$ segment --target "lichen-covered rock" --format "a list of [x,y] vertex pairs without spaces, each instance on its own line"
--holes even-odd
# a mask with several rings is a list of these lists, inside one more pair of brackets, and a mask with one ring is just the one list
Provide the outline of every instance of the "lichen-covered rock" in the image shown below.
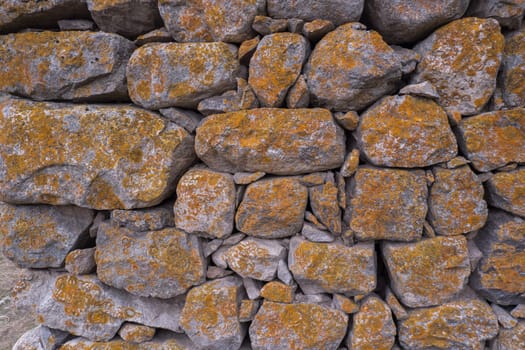
[[165,27],[160,28],[156,29],[144,34],[137,37],[134,42],[136,46],[142,46],[149,43],[168,42],[173,42],[173,38],[171,36],[167,31]]
[[425,218],[427,213],[427,187],[425,173],[420,170],[412,171],[392,169],[384,169],[369,167],[360,167],[352,179],[347,195],[351,199],[345,212],[345,219],[354,233],[357,240],[361,241],[382,239],[402,241],[412,241],[421,237]]
[[96,24],[102,31],[116,33],[133,38],[145,33],[151,31],[160,26],[161,20],[156,0],[86,0],[92,17]]
[[65,268],[70,274],[74,275],[78,275],[89,274],[95,271],[96,265],[95,256],[94,258],[96,247],[91,247],[93,248],[79,249],[74,250],[67,254],[65,261]]
[[200,100],[219,94],[236,87],[236,79],[240,65],[237,59],[237,50],[235,46],[219,42],[211,42],[209,43],[160,43],[142,46],[134,52],[129,61],[127,68],[127,81],[130,96],[134,103],[149,109],[156,109],[172,107],[196,108]]
[[13,346],[12,350],[54,350],[64,343],[69,336],[69,333],[49,328],[45,326],[38,326],[24,333]]
[[304,303],[294,304],[288,304],[265,301],[254,318],[249,330],[252,349],[257,350],[313,350],[317,349],[336,350],[342,341],[347,329],[348,316],[341,311],[313,304]]
[[325,293],[344,293],[348,295],[366,295],[376,288],[376,257],[373,245],[366,243],[348,247],[338,243],[316,243],[307,241],[299,237],[295,237],[291,239],[288,260],[290,270],[293,274],[294,278],[300,286],[304,293],[308,294]]
[[523,81],[525,78],[525,28],[512,34],[511,34],[506,37],[505,48],[504,55],[503,55],[501,71],[499,78],[503,100],[507,106],[514,107],[525,107],[525,88]]
[[195,234],[210,238],[218,238],[222,239],[230,235],[233,231],[236,200],[236,193],[235,186],[232,175],[213,171],[205,168],[193,168],[184,174],[177,184],[177,198],[174,206],[175,220],[176,226],[180,229],[188,233]]
[[157,207],[132,210],[112,210],[110,217],[110,221],[116,225],[127,228],[134,231],[146,231],[159,230],[168,227],[174,227],[174,220],[173,211],[168,206],[159,206]]
[[504,48],[504,39],[497,21],[490,19],[483,19],[471,17],[454,21],[440,28],[424,40],[416,45],[414,50],[421,54],[422,58],[412,79],[413,83],[428,81],[432,83],[440,95],[439,102],[446,109],[458,112],[464,115],[472,115],[480,112],[492,95],[496,86],[496,79]]
[[58,205],[72,204],[98,209],[127,209],[156,205],[170,194],[176,177],[194,161],[193,137],[180,127],[161,118],[157,114],[129,106],[78,105],[37,102],[11,98],[0,99],[0,200],[13,203],[44,203]]
[[251,26],[256,16],[265,13],[265,8],[266,2],[261,0],[192,0],[183,2],[176,0],[159,0],[159,9],[163,20],[167,28],[175,40],[179,42],[204,42],[219,41],[239,43],[254,36]]
[[390,278],[392,289],[402,303],[410,307],[424,307],[438,305],[451,300],[463,290],[467,283],[471,272],[467,241],[462,235],[452,237],[439,237],[427,239],[414,243],[403,243],[383,242],[382,251],[384,259]]
[[316,19],[323,19],[332,21],[336,25],[340,25],[349,22],[359,21],[364,5],[364,0],[299,0],[293,1],[267,0],[267,9],[270,16],[274,18],[288,18],[286,19],[297,18],[308,21],[312,21]]
[[74,338],[63,345],[59,350],[194,350],[195,346],[187,336],[181,334],[169,333],[166,332],[156,336],[150,341],[139,344],[132,343],[118,338],[115,338],[109,341],[93,341],[83,338]]
[[474,241],[483,254],[479,263],[471,278],[470,284],[481,295],[491,301],[501,305],[525,303],[525,276],[522,271],[525,263],[525,221],[501,211],[491,211],[486,225],[480,231]]
[[142,325],[130,323],[124,323],[120,329],[118,333],[120,337],[124,340],[128,342],[135,343],[143,343],[152,340],[155,334],[156,330],[155,328],[150,327]]
[[365,14],[374,29],[378,30],[388,43],[399,44],[406,44],[423,38],[436,28],[452,20],[462,17],[469,5],[470,0],[447,0],[437,2],[433,0],[421,0],[415,3],[411,0],[367,0],[365,3]]
[[314,104],[334,110],[339,111],[360,110],[369,105],[384,95],[394,92],[401,79],[401,63],[398,59],[393,49],[388,46],[377,32],[365,30],[360,23],[349,23],[339,27],[325,36],[315,47],[305,68],[305,73]]
[[274,178],[264,179],[248,185],[244,197],[237,210],[236,217],[236,223],[237,227],[240,231],[252,236],[267,238],[279,238],[291,236],[301,231],[304,220],[304,212],[306,208],[308,196],[308,189],[300,183],[297,178],[291,177],[276,177]]
[[396,333],[396,327],[393,320],[391,311],[388,305],[377,296],[373,295],[368,297],[362,302],[358,312],[354,315],[350,332],[347,341],[347,348],[354,350],[364,350],[368,349],[381,350],[390,350],[394,344]]
[[208,98],[200,102],[197,107],[200,113],[206,116],[216,114],[232,112],[247,109],[259,108],[259,102],[254,92],[245,79],[241,78],[237,78],[237,90],[231,90],[227,91],[221,95]]
[[87,231],[93,220],[94,214],[92,210],[70,206],[55,207],[46,205],[24,206],[15,206],[0,202],[0,245],[5,256],[21,267],[30,268],[40,268],[61,267],[68,253],[88,241],[88,235]]
[[242,171],[251,172],[261,171],[269,174],[288,175],[307,173],[337,168],[343,163],[345,150],[345,140],[344,131],[334,121],[329,111],[320,109],[271,109],[263,108],[209,116],[197,129],[195,149],[200,159],[213,169],[233,173]]
[[164,117],[178,125],[179,125],[186,129],[188,132],[193,133],[203,118],[201,114],[192,110],[183,109],[179,108],[168,108],[164,109],[160,109],[159,111]]
[[456,235],[474,231],[480,228],[485,224],[488,213],[487,205],[483,198],[484,196],[484,191],[482,183],[468,165],[453,169],[447,169],[435,166],[432,170],[435,180],[431,186],[428,204],[429,204],[429,219],[432,226],[437,233],[441,235]]
[[35,32],[19,33],[0,36],[0,57],[2,57],[2,69],[0,69],[0,91],[28,97],[38,100],[112,101],[129,100],[126,83],[126,65],[135,47],[132,42],[118,35],[100,32],[80,32],[76,31],[58,32],[44,32]]
[[277,302],[286,303],[290,303],[293,301],[296,287],[295,285],[288,285],[284,283],[277,281],[273,281],[264,285],[261,291],[261,297],[267,300]]
[[520,163],[525,162],[525,109],[521,108],[516,108],[509,110],[497,111],[485,113],[474,117],[463,119],[458,126],[458,138],[459,146],[470,161],[476,170],[485,172],[499,168],[513,162]]
[[340,235],[342,230],[341,211],[338,202],[338,190],[334,178],[333,173],[327,173],[326,178],[326,182],[322,185],[310,187],[308,190],[310,205],[314,214],[320,221],[323,224],[328,228],[330,232],[336,235]]
[[492,349],[497,350],[520,350],[525,348],[525,321],[522,320],[514,327],[510,329],[500,329],[498,336],[495,338],[494,343]]
[[96,241],[97,245],[95,257],[97,265],[97,274],[101,281],[116,288],[123,289],[133,294],[146,297],[169,298],[185,293],[188,289],[205,281],[206,271],[206,262],[202,254],[199,239],[174,228],[168,228],[158,231],[149,231],[137,233],[126,228],[117,227],[107,223],[102,223],[99,228]]
[[493,206],[502,209],[519,216],[525,217],[525,167],[518,167],[517,169],[512,171],[495,173],[486,183],[488,194],[488,202]]
[[522,22],[525,12],[525,0],[472,0],[466,16],[489,18],[497,19],[501,26],[510,29],[517,29],[521,27]]
[[211,281],[194,288],[187,294],[186,301],[181,316],[180,323],[182,328],[199,349],[216,350],[236,350],[240,348],[246,333],[246,327],[239,320],[239,308],[244,295],[244,290],[242,286],[242,280],[237,277],[227,277],[222,279]]
[[461,350],[480,349],[480,343],[494,337],[498,332],[498,325],[496,317],[487,303],[479,299],[461,299],[430,308],[423,308],[410,311],[407,319],[398,322],[398,335],[401,346],[408,349],[456,349]]
[[424,167],[449,160],[457,155],[457,146],[455,137],[449,125],[446,112],[435,102],[429,99],[404,95],[406,96],[392,96],[386,97],[362,114],[357,133],[359,147],[367,159],[374,164],[380,166],[411,168]]

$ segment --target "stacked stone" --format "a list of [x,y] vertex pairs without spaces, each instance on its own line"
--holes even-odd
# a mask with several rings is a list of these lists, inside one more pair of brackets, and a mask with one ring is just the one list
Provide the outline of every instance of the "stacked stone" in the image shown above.
[[525,349],[525,30],[521,25],[525,10],[525,1],[429,0],[249,1],[103,0],[5,0],[0,7],[0,189],[0,241],[5,255],[28,272],[13,291],[17,306],[35,313],[40,326],[26,333],[13,349],[275,349]]

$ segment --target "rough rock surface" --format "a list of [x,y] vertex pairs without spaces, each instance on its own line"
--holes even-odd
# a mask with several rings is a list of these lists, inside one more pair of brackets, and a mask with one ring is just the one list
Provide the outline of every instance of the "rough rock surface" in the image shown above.
[[388,46],[377,32],[365,30],[360,23],[348,23],[337,28],[325,36],[315,47],[305,68],[305,73],[314,104],[334,110],[339,111],[360,110],[369,105],[384,95],[394,92],[401,78],[401,63],[398,59],[393,49]]
[[[506,105],[510,107],[525,107],[525,88],[523,82],[525,78],[525,29],[523,29],[507,36],[505,43],[505,49],[502,61],[501,73],[499,77],[503,99]],[[524,3],[524,10],[525,8],[525,1]]]
[[514,328],[508,329],[501,329],[498,335],[495,340],[494,349],[499,350],[519,350],[525,348],[525,321],[521,320]]
[[92,247],[93,248],[79,249],[74,250],[67,254],[65,261],[65,268],[70,274],[75,275],[80,275],[89,274],[94,272],[96,267],[95,254],[96,248]]
[[200,159],[213,169],[232,173],[241,171],[250,172],[262,171],[269,174],[290,175],[320,171],[338,167],[344,162],[345,144],[345,138],[343,130],[334,121],[329,111],[321,109],[275,109],[263,108],[209,116],[197,129],[195,149]]
[[493,206],[502,209],[525,218],[525,167],[519,167],[515,170],[507,172],[499,172],[490,178],[486,183],[488,194],[488,202]]
[[69,333],[58,330],[51,329],[45,326],[38,326],[23,334],[13,346],[12,350],[53,350],[58,348],[69,337]]
[[156,114],[129,106],[78,105],[37,102],[11,98],[0,99],[0,200],[13,203],[44,203],[58,205],[71,204],[98,209],[127,209],[155,205],[170,194],[176,176],[186,169],[194,160],[193,139],[184,129],[162,119]]
[[457,147],[456,140],[448,123],[447,113],[436,103],[429,99],[404,95],[406,96],[392,96],[386,97],[362,114],[357,132],[358,144],[365,157],[372,163],[379,166],[411,168],[428,166],[434,164],[447,161],[455,157],[457,153]]
[[236,79],[240,65],[237,60],[237,50],[235,46],[219,42],[211,42],[209,43],[161,43],[142,46],[134,52],[129,61],[127,68],[127,81],[130,96],[134,103],[149,109],[157,109],[169,107],[195,108],[201,100],[219,94],[236,87]]
[[497,22],[492,19],[464,18],[452,22],[438,29],[427,38],[416,45],[414,50],[421,54],[422,58],[412,79],[413,83],[428,81],[432,83],[440,95],[439,102],[444,108],[466,115],[471,115],[479,113],[492,95],[496,86],[496,79],[504,48],[504,39]]
[[154,337],[156,329],[151,327],[130,323],[123,324],[118,333],[120,337],[124,340],[128,342],[135,343],[143,343],[149,341]]
[[294,300],[294,296],[296,287],[295,285],[288,285],[284,283],[277,281],[273,281],[264,285],[261,291],[261,297],[265,299],[265,300],[284,303],[290,303]]
[[75,31],[59,32],[44,31],[12,34],[0,36],[0,56],[2,60],[2,69],[0,69],[0,91],[28,97],[38,100],[113,101],[129,100],[126,85],[126,65],[135,47],[131,41],[114,34],[99,32],[79,32]]
[[325,225],[332,234],[340,235],[342,230],[341,211],[338,202],[338,189],[332,173],[327,173],[326,182],[322,185],[310,187],[308,190],[310,205],[315,216],[319,219],[321,223]]
[[69,341],[60,348],[60,350],[111,350],[115,349],[122,350],[195,350],[195,345],[185,335],[165,332],[167,333],[155,336],[152,340],[140,344],[130,343],[118,338],[115,338],[109,341],[100,341],[96,342],[83,338],[75,338]]
[[364,4],[364,0],[301,0],[291,1],[267,0],[267,9],[270,16],[276,18],[298,18],[308,21],[312,21],[318,19],[330,20],[337,25],[341,25],[348,22],[358,21],[363,10]]
[[510,29],[516,29],[520,27],[525,13],[525,0],[471,0],[471,4],[467,13],[467,16],[487,18],[492,18],[497,19],[501,26]]
[[174,227],[174,222],[173,211],[169,208],[165,206],[157,206],[159,207],[146,208],[134,210],[113,210],[110,215],[110,221],[116,225],[127,228],[134,231],[142,231],[159,230],[168,227]]

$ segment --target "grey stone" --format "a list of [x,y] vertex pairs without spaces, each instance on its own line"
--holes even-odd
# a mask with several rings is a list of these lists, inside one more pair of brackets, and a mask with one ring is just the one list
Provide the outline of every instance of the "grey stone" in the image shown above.
[[201,114],[191,110],[187,110],[178,108],[166,108],[164,109],[160,109],[160,113],[166,118],[187,130],[189,133],[193,133],[200,123],[204,117]]
[[219,249],[223,243],[223,240],[221,239],[213,239],[213,240],[206,242],[203,246],[203,254],[206,258],[213,254],[213,253]]
[[507,172],[496,172],[486,183],[486,187],[488,194],[488,202],[493,206],[504,210],[519,216],[525,217],[525,196],[523,195],[525,192],[525,167],[519,167],[515,170]]
[[416,84],[411,84],[404,87],[399,91],[399,95],[409,95],[416,96],[433,99],[438,99],[439,95],[436,90],[430,82],[426,81]]
[[494,340],[492,344],[491,350],[520,350],[525,348],[525,321],[520,321],[517,326],[511,329],[500,329],[498,336]]
[[70,274],[75,275],[81,275],[93,273],[95,271],[96,265],[95,256],[94,258],[96,248],[92,247],[94,248],[79,249],[71,251],[66,257],[65,264],[65,268]]
[[385,293],[385,300],[388,305],[392,311],[394,315],[397,320],[403,320],[407,318],[408,318],[408,314],[406,310],[402,304],[399,301],[393,292],[387,286]]
[[323,225],[327,227],[330,232],[335,235],[340,235],[342,231],[341,210],[338,203],[338,189],[335,182],[334,175],[331,171],[325,174],[325,183],[321,185],[308,188],[310,206],[314,215],[316,216]]
[[304,223],[301,233],[306,239],[312,242],[326,243],[333,242],[335,238],[334,237],[333,235],[326,231],[318,229],[317,227],[309,223]]
[[230,246],[226,246],[222,245],[222,246],[212,253],[211,258],[212,262],[217,266],[221,268],[227,269],[228,265],[226,259],[226,252],[229,250]]
[[[499,96],[495,95],[493,99],[495,105],[495,109],[504,109],[510,107],[525,107],[525,89],[522,83],[525,66],[525,28],[508,34],[505,39],[505,49],[501,65],[501,71],[499,75],[499,89],[495,89]],[[525,2],[523,2],[523,8],[525,11]]]
[[118,338],[107,341],[94,342],[85,338],[75,338],[69,341],[60,348],[60,350],[108,349],[141,350],[194,350],[195,346],[187,336],[183,334],[177,334],[170,332],[158,332],[152,340],[139,344],[131,343]]
[[13,346],[12,350],[56,350],[64,343],[69,336],[69,333],[58,330],[48,328],[48,327],[40,325],[24,333]]
[[305,23],[304,20],[297,18],[291,18],[287,20],[288,24],[288,31],[292,33],[296,33],[299,34],[301,33]]
[[468,16],[486,18],[492,18],[497,19],[501,26],[510,29],[517,29],[521,27],[523,18],[525,13],[525,3],[521,0],[472,0],[466,15]]
[[247,185],[256,181],[260,179],[266,175],[266,173],[262,172],[249,173],[247,172],[238,172],[234,174],[234,182],[239,185]]
[[396,54],[398,60],[400,60],[402,68],[401,69],[403,76],[409,75],[416,69],[417,65],[421,60],[421,55],[415,51],[410,49],[395,45],[390,46],[394,50],[395,56]]
[[135,45],[139,47],[149,43],[168,42],[174,42],[172,37],[165,27],[159,28],[139,36],[134,41]]
[[335,29],[334,25],[331,21],[327,20],[318,19],[311,22],[305,23],[302,32],[303,35],[312,42],[317,42],[328,33]]
[[130,323],[124,323],[121,327],[118,333],[121,338],[126,341],[130,343],[138,344],[147,342],[153,339],[156,329],[147,326]]
[[241,78],[237,78],[237,90],[231,90],[226,92],[221,95],[208,98],[200,102],[197,107],[200,113],[206,116],[214,114],[224,113],[247,109],[259,108],[259,102],[252,89],[245,79]]
[[525,319],[525,304],[519,304],[510,312],[511,316],[512,316],[516,318]]
[[295,295],[294,302],[296,303],[300,303],[315,304],[323,306],[331,306],[332,299],[331,299],[329,294],[324,293],[312,294],[308,294],[298,293]]
[[215,266],[208,266],[208,268],[206,274],[206,278],[209,279],[216,279],[225,277],[230,275],[233,274],[233,271],[228,270]]
[[258,33],[264,36],[280,32],[285,32],[288,26],[288,21],[284,19],[276,19],[269,17],[260,15],[255,17],[251,27]]
[[491,304],[492,309],[495,314],[497,317],[499,323],[502,327],[506,329],[510,329],[514,328],[517,324],[518,320],[513,317],[508,311],[501,307],[496,304]]
[[310,101],[310,95],[306,81],[304,75],[300,75],[297,79],[294,84],[290,89],[286,97],[286,106],[289,108],[308,108]]
[[78,31],[91,31],[95,29],[95,24],[91,20],[77,19],[66,19],[62,20],[58,20],[57,23],[61,31],[69,31],[73,30]]
[[483,254],[476,244],[473,239],[468,239],[468,247],[469,257],[471,268],[471,272],[472,272],[477,268],[479,261],[483,258]]
[[170,208],[163,206],[141,209],[135,210],[112,210],[110,217],[111,222],[121,227],[125,227],[134,231],[147,231],[160,230],[167,227],[171,227],[175,226],[173,212]]
[[358,21],[363,10],[365,0],[305,0],[291,1],[267,0],[267,7],[268,13],[271,17],[278,18],[298,18],[307,21],[312,21],[316,19],[323,19],[332,21],[337,26],[345,23]]
[[288,285],[290,285],[294,284],[294,281],[293,276],[290,271],[289,271],[287,262],[284,260],[280,260],[278,264],[277,275],[278,279],[284,283]]
[[260,298],[260,294],[262,287],[262,282],[249,278],[243,278],[243,285],[246,291],[247,295],[250,300],[254,300]]
[[237,244],[241,241],[246,237],[246,235],[242,233],[237,233],[233,234],[224,240],[223,244],[226,245],[230,245],[232,246]]

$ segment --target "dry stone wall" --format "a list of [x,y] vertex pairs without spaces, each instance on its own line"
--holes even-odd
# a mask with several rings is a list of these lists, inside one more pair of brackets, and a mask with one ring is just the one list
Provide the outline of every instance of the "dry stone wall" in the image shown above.
[[0,4],[0,239],[3,254],[28,271],[12,292],[18,308],[34,313],[41,326],[29,331],[14,345],[14,350],[180,350],[311,350],[422,349],[525,350],[525,26],[525,0],[344,0],[332,1],[220,0],[3,0]]

